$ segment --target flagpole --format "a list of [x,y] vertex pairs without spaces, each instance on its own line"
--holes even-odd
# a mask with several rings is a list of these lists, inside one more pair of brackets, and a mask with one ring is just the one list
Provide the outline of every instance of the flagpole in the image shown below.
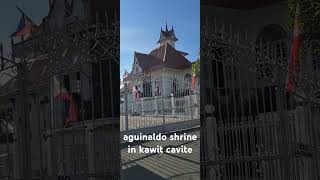
[[0,51],[1,65],[1,69],[4,69],[4,61],[3,56],[4,58],[3,53],[3,46],[1,42],[0,47]]
[[16,5],[16,9],[23,15],[26,16],[31,23],[35,25],[37,24],[35,23],[34,23],[30,17],[25,13],[24,12],[22,9],[17,6]]
[[48,124],[49,126],[47,130],[47,138],[46,143],[47,141],[47,171],[49,176],[51,176],[53,175],[52,160],[52,131],[54,120],[54,76],[50,78],[50,121]]

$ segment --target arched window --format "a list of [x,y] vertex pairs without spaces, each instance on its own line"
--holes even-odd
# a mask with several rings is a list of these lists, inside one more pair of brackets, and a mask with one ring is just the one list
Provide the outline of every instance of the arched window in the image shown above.
[[171,90],[172,93],[176,93],[177,89],[177,79],[173,79],[172,84],[172,92]]
[[256,47],[257,56],[256,63],[258,74],[260,78],[267,77],[273,78],[273,71],[272,73],[273,68],[271,65],[270,61],[275,61],[279,63],[286,63],[287,61],[287,50],[286,39],[287,35],[283,28],[279,25],[275,24],[265,26],[258,35],[256,40],[257,48]]
[[149,76],[148,78],[144,79],[143,84],[142,96],[145,97],[152,97],[152,82]]
[[156,79],[154,82],[155,91],[154,94],[156,96],[160,96],[161,94],[161,89],[160,91],[161,87],[160,89],[160,83],[159,79]]
[[184,80],[184,85],[185,89],[189,89],[191,87],[192,75],[188,73],[186,75],[185,73]]
[[192,75],[188,73],[186,74],[185,74],[184,78],[185,82],[191,82],[192,76]]
[[[257,53],[256,63],[257,73],[259,79],[263,79],[267,78],[270,80],[275,80],[276,77],[273,71],[278,69],[274,67],[273,63],[281,63],[287,64],[288,59],[287,56],[287,46],[286,42],[287,38],[287,34],[280,25],[271,24],[265,27],[262,30],[259,34],[256,41],[257,47],[256,49]],[[262,110],[265,112],[270,112],[275,110],[276,104],[276,93],[275,84],[271,85],[266,80],[266,83],[262,89],[257,89],[258,99],[260,112]]]

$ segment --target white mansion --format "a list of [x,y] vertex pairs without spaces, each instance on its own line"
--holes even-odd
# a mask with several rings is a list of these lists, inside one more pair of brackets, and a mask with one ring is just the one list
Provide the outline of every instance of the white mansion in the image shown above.
[[166,97],[172,94],[180,96],[189,94],[189,90],[191,89],[192,67],[192,63],[185,57],[189,54],[175,49],[175,44],[178,40],[175,34],[173,26],[170,31],[166,25],[164,31],[161,27],[160,37],[157,43],[158,47],[152,50],[147,54],[136,52],[134,54],[134,59],[131,73],[127,73],[123,80],[128,83],[129,87],[132,88],[133,96],[137,98],[142,97],[152,97],[161,95]]

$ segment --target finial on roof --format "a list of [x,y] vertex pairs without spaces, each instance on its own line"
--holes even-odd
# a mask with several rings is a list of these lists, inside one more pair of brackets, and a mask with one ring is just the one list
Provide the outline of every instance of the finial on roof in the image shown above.
[[[174,31],[174,27],[173,24],[171,30],[168,29],[168,24],[166,20],[166,22],[165,29],[164,29],[161,27],[160,37],[157,43],[163,44],[165,43],[161,43],[166,41],[167,41],[167,40],[171,42],[171,41],[174,42],[178,41],[178,40],[175,35]],[[172,45],[171,43],[170,45]]]
[[166,31],[168,31],[167,22],[166,20]]

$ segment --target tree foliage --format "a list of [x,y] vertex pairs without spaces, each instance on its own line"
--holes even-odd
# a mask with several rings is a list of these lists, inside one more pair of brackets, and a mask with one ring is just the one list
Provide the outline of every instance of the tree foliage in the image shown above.
[[312,45],[312,51],[315,57],[320,55],[320,42],[319,44],[320,38],[320,0],[288,0],[289,20],[289,26],[293,31],[294,18],[297,5],[299,2],[300,8],[300,19],[303,26],[304,42],[313,44]]
[[198,58],[192,65],[192,71],[195,75],[199,77],[200,75],[200,58]]
[[301,17],[301,21],[303,24],[303,29],[305,33],[309,34],[320,33],[320,0],[288,0],[289,20],[289,27],[293,28],[293,24],[295,12],[297,5],[298,2],[300,6]]

